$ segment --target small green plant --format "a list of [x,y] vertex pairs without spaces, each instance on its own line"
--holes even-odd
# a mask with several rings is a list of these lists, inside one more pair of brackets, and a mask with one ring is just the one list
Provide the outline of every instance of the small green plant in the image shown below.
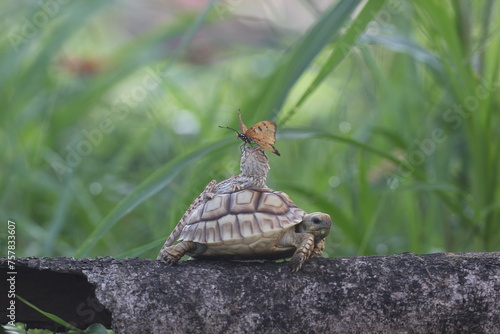
[[[64,333],[79,334],[111,334],[115,333],[111,330],[107,330],[103,325],[99,324],[94,324],[90,325],[87,329],[83,330],[79,329],[55,315],[44,311],[37,307],[20,296],[16,295],[16,298],[30,307],[53,321],[58,324],[69,329],[70,330]],[[6,334],[46,334],[53,333],[55,332],[47,330],[39,329],[34,329],[26,330],[24,324],[17,322],[15,326],[9,325],[3,325],[3,328]]]

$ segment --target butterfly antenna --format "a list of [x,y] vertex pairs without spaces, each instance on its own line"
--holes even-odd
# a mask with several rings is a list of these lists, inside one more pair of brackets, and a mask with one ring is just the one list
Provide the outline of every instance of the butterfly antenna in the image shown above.
[[219,125],[220,128],[223,128],[231,130],[235,132],[239,135],[240,133],[236,130],[232,128],[225,126],[221,126]]
[[243,140],[244,144],[248,144],[252,143],[252,141],[245,133],[241,133],[234,129],[229,127],[224,127],[219,125],[220,128],[225,128],[233,131],[237,134],[237,138]]

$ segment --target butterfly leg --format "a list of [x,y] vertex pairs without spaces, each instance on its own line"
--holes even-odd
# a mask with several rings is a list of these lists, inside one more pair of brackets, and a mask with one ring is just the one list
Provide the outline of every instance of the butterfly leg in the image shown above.
[[240,145],[240,151],[242,155],[244,150],[244,149],[246,145],[246,143],[244,143]]

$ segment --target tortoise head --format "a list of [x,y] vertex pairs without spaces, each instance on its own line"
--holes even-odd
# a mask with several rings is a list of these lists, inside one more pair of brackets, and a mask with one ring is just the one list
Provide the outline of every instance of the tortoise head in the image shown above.
[[258,146],[254,147],[250,147],[246,146],[243,150],[241,160],[241,166],[240,166],[242,173],[248,176],[255,177],[262,177],[267,178],[267,174],[270,168],[268,162],[269,158],[265,155],[263,147]]
[[313,212],[315,213],[306,214],[303,218],[301,223],[297,225],[297,232],[302,233],[308,233],[313,235],[317,241],[322,239],[326,237],[329,233],[332,223],[330,216],[327,214],[319,212]]

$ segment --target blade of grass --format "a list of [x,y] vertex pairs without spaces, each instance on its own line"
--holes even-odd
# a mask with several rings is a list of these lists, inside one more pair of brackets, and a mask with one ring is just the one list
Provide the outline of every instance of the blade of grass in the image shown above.
[[311,128],[295,128],[293,129],[284,129],[280,134],[280,139],[298,139],[321,138],[327,138],[346,143],[364,150],[375,154],[387,159],[392,162],[396,164],[400,164],[401,160],[383,151],[371,146],[351,138],[336,135],[319,130]]
[[55,210],[53,218],[49,226],[49,229],[44,244],[44,252],[43,256],[52,256],[53,254],[54,248],[57,244],[57,239],[59,238],[61,230],[65,223],[66,219],[67,213],[71,204],[72,197],[72,190],[68,182],[61,194],[58,204]]
[[366,255],[368,247],[370,242],[373,238],[374,231],[378,218],[381,213],[383,208],[384,208],[387,201],[388,195],[387,193],[382,193],[381,197],[378,201],[375,211],[370,215],[370,220],[365,223],[364,230],[361,243],[359,244],[358,253],[360,255]]
[[261,91],[256,98],[257,112],[259,116],[265,113],[268,114],[275,110],[280,110],[291,89],[319,52],[339,34],[342,27],[349,21],[351,16],[361,2],[357,0],[342,0],[327,10],[321,18],[295,45],[290,51],[286,53],[278,68],[274,74],[263,86]]
[[333,50],[330,56],[323,66],[314,80],[291,109],[284,115],[279,124],[285,124],[288,120],[295,112],[318,87],[321,83],[342,61],[349,53],[351,49],[355,46],[356,42],[359,38],[375,15],[385,3],[385,1],[368,1],[358,15],[353,23],[349,26],[347,30],[333,45]]
[[436,55],[407,37],[399,34],[392,33],[391,35],[375,35],[367,34],[363,36],[363,41],[367,43],[371,43],[380,45],[392,51],[406,54],[411,57],[412,57],[418,62],[427,65],[433,71],[440,73],[443,71],[443,65],[440,59]]
[[154,249],[158,249],[165,243],[166,237],[162,237],[162,238],[156,240],[152,242],[146,244],[127,251],[120,253],[115,256],[115,258],[120,258],[135,257],[140,255],[150,250]]
[[486,76],[485,70],[485,66],[486,48],[483,47],[487,44],[487,40],[488,40],[494,11],[494,7],[495,1],[493,0],[488,0],[485,6],[484,6],[482,15],[481,19],[482,25],[481,27],[482,31],[479,44],[480,48],[478,58],[479,59],[478,64],[478,71],[481,76],[484,77]]
[[176,60],[180,59],[185,53],[187,49],[193,38],[202,25],[211,9],[218,0],[211,0],[196,18],[191,27],[190,27],[182,38],[179,47],[177,48],[172,60],[167,64],[163,70],[163,72],[167,72]]
[[48,318],[60,325],[75,331],[82,332],[77,328],[65,321],[59,317],[50,313],[43,311],[34,305],[23,298],[16,294],[16,298]]

